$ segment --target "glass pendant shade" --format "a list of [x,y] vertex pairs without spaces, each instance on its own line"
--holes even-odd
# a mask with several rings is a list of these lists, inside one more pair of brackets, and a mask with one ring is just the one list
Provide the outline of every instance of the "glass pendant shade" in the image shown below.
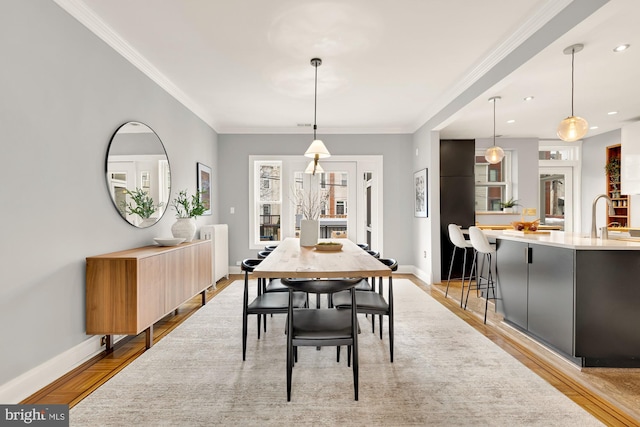
[[586,120],[580,117],[576,116],[571,116],[564,119],[559,125],[557,130],[557,134],[560,139],[564,141],[571,142],[577,141],[582,138],[587,134],[588,130],[588,124]]
[[496,164],[501,162],[505,155],[504,151],[501,147],[497,146],[494,145],[486,150],[485,155],[485,159],[491,164]]
[[316,158],[318,159],[330,157],[330,153],[322,141],[318,139],[315,139],[304,154],[305,157]]

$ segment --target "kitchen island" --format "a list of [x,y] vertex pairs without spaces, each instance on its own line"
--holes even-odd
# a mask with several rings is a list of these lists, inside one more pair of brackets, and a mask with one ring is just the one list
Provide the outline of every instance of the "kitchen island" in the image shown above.
[[498,287],[497,309],[504,317],[505,321],[581,366],[640,367],[640,239],[592,239],[581,234],[556,231],[532,234],[517,234],[512,231],[486,231],[487,237],[496,239],[497,247],[496,265]]

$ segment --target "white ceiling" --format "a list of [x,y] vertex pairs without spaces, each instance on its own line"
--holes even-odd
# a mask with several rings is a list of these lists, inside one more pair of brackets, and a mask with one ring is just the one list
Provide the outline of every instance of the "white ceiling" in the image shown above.
[[[427,121],[446,138],[489,138],[493,132],[493,107],[486,99],[497,95],[503,98],[496,104],[496,133],[511,137],[555,138],[556,125],[571,112],[571,57],[561,53],[569,45],[582,42],[586,48],[575,56],[575,114],[600,127],[587,136],[615,129],[640,116],[640,86],[635,80],[640,64],[640,0],[613,0],[598,9],[603,0],[354,0],[346,1],[272,0],[55,0],[213,127],[219,133],[310,133],[313,120],[314,69],[308,61],[319,56],[324,62],[318,69],[317,133],[413,133]],[[632,44],[628,51],[616,54],[611,50],[620,43]],[[606,114],[612,109],[620,112],[613,117]],[[522,101],[531,94],[533,101]]]

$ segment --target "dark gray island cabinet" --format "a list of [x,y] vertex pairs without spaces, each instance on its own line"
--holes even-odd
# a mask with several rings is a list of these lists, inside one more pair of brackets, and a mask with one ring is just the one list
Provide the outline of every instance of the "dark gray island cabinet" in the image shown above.
[[497,244],[498,310],[507,322],[581,366],[640,367],[640,243],[614,240],[605,241],[585,238],[573,233],[553,232],[549,235],[534,235],[514,236],[497,232],[485,232],[491,237],[495,237]]

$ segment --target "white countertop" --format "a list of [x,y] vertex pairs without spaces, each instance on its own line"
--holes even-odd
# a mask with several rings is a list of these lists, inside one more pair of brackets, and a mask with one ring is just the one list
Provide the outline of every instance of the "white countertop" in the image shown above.
[[629,238],[627,233],[609,233],[609,239],[603,240],[599,238],[595,239],[591,239],[587,233],[571,233],[559,231],[550,231],[549,234],[529,234],[519,235],[509,234],[507,230],[483,230],[487,237],[529,243],[535,243],[549,246],[553,246],[581,250],[640,250],[640,238]]

